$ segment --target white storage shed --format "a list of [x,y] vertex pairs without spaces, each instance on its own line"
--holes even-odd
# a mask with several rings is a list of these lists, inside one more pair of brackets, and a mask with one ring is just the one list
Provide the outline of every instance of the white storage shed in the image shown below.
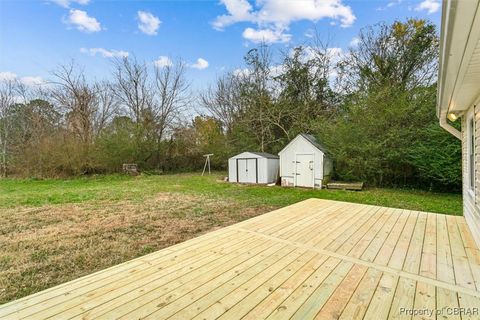
[[229,182],[267,184],[276,182],[278,178],[279,166],[279,157],[268,153],[258,152],[244,152],[228,159]]
[[283,149],[279,152],[280,160],[280,174],[282,186],[294,186],[316,188],[322,188],[323,184],[332,172],[333,164],[331,160],[327,155],[324,147],[320,145],[316,139],[312,135],[306,134],[299,134]]

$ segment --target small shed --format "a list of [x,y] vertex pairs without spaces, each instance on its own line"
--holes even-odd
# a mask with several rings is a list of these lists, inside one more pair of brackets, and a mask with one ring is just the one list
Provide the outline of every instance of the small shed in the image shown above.
[[228,159],[229,182],[267,184],[276,182],[278,178],[279,166],[279,157],[268,153],[260,152],[244,152]]
[[279,152],[280,160],[280,174],[282,186],[294,186],[314,188],[322,188],[332,172],[333,164],[331,160],[328,156],[326,150],[312,135],[306,134],[299,134],[283,149]]

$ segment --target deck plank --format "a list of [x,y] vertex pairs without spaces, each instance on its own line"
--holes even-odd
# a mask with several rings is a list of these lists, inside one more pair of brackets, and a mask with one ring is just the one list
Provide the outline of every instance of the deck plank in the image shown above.
[[[380,207],[374,207],[372,206],[368,212],[368,216],[362,222],[357,224],[353,227],[344,231],[341,235],[331,241],[325,248],[325,249],[333,252],[337,252],[338,248],[344,246],[348,247],[347,241],[350,241],[350,243],[353,243],[355,237],[359,237],[363,236],[362,231],[368,230],[379,218],[383,212]],[[344,250],[348,252],[348,248]]]
[[456,284],[461,286],[467,288],[475,289],[475,283],[468,258],[463,243],[458,227],[456,220],[454,216],[446,216],[448,232],[449,236],[453,261],[453,265],[455,277]]
[[445,308],[459,308],[459,298],[457,293],[453,291],[442,288],[436,288],[436,309],[439,310],[442,314],[437,316],[437,319],[459,320],[461,319],[460,315],[450,314],[446,312]]
[[353,266],[351,262],[342,261],[332,272],[316,289],[301,306],[297,311],[290,319],[295,320],[314,319],[316,315],[321,309],[328,300],[337,287],[342,281],[345,276],[349,273]]
[[389,313],[396,289],[399,278],[396,276],[389,274],[383,274],[381,278],[370,303],[365,314],[364,319],[387,319],[389,314]]
[[389,235],[382,245],[380,250],[374,260],[374,263],[381,265],[386,266],[392,255],[395,247],[397,244],[404,229],[408,219],[410,215],[410,212],[406,210],[401,210],[400,215],[397,221]]
[[362,221],[365,217],[370,215],[369,213],[373,211],[375,208],[370,208],[368,207],[361,210],[353,211],[349,211],[350,215],[344,215],[346,220],[341,220],[335,224],[331,224],[328,228],[322,229],[322,233],[317,231],[321,229],[316,229],[316,235],[310,238],[308,241],[300,240],[300,242],[303,242],[308,245],[313,245],[317,248],[321,249],[325,247],[348,230],[351,229],[356,230],[355,226]]
[[387,209],[381,209],[375,213],[376,219],[369,221],[369,223],[363,225],[358,229],[356,230],[354,234],[350,237],[342,244],[334,250],[335,252],[343,255],[347,255],[363,238],[367,237],[369,232],[374,232],[376,227],[383,225],[388,216],[386,215]]
[[134,300],[128,295],[120,306],[107,313],[103,314],[102,317],[119,319],[124,318],[128,319],[132,317],[145,317],[159,309],[171,309],[170,305],[176,300],[193,290],[204,285],[215,281],[220,282],[224,280],[226,281],[237,274],[258,263],[266,257],[274,253],[283,248],[283,245],[277,244],[272,245],[267,242],[260,242],[260,245],[238,253],[233,253],[229,256],[225,256],[211,263],[208,269],[204,268],[188,273],[169,282],[163,281],[151,282],[138,289],[142,290],[133,295]]
[[339,318],[341,320],[359,319],[363,319],[367,309],[376,289],[379,282],[382,276],[382,272],[378,270],[370,268],[351,297]]
[[[242,288],[237,296],[236,301],[238,302],[254,288],[254,284],[259,284],[273,274],[277,273],[297,258],[297,254],[291,254],[294,248],[289,247],[285,247],[285,249],[244,272],[238,275],[234,278],[204,295],[174,315],[173,318],[182,319],[190,319],[196,316],[213,305],[222,306],[221,301],[228,295],[227,299],[231,302],[233,301],[232,294],[237,288]],[[319,257],[313,260],[317,263],[325,261],[328,257]],[[223,313],[222,309],[219,314]]]
[[289,319],[312,294],[323,282],[337,267],[341,261],[341,260],[334,258],[330,258],[320,267],[299,287],[272,312],[266,319]]
[[416,223],[418,219],[418,212],[411,212],[403,229],[400,238],[399,238],[395,247],[391,255],[388,265],[390,267],[399,270],[401,270],[404,264],[408,249],[415,229]]
[[[160,317],[165,319],[171,315],[176,319],[187,319],[182,314],[172,313],[178,310],[184,311],[183,310],[201,297],[205,296],[208,304],[210,305],[216,301],[210,297],[209,297],[212,285],[214,286],[219,283],[223,285],[228,283],[219,281],[220,277],[216,282],[212,282],[205,286],[200,287],[168,306],[152,314],[148,318],[156,319]],[[315,253],[307,253],[297,249],[285,259],[286,265],[275,274],[277,275],[288,269],[289,267],[294,268],[298,265],[300,265],[306,261],[315,257]],[[235,276],[229,280],[234,281],[238,276]],[[222,275],[223,278],[228,278],[228,275]],[[273,272],[273,269],[269,270]]]
[[400,278],[397,285],[392,304],[390,308],[388,320],[405,320],[413,318],[409,313],[405,312],[405,309],[413,309],[414,305],[415,294],[416,288],[416,281],[409,279],[404,278]]
[[293,292],[316,270],[327,260],[327,256],[318,255],[297,271],[296,273],[270,294],[254,308],[245,315],[244,320],[250,319],[252,320],[263,319],[269,316],[280,304],[284,300]]
[[456,217],[455,221],[456,220],[466,253],[471,269],[473,278],[476,286],[477,290],[480,290],[480,251],[476,244],[464,218],[462,217]]
[[427,214],[420,212],[418,217],[408,249],[403,268],[404,271],[415,274],[418,274],[419,272],[421,262],[423,246],[427,218]]
[[259,303],[278,288],[283,283],[314,257],[312,252],[305,254],[298,258],[288,266],[275,275],[256,289],[246,297],[223,314],[217,319],[224,319],[241,318],[245,315]]
[[94,290],[98,290],[113,289],[126,282],[131,282],[140,277],[144,277],[155,272],[157,276],[166,273],[176,271],[185,264],[189,265],[195,262],[204,260],[203,256],[209,252],[214,254],[235,246],[247,245],[255,239],[236,232],[232,235],[223,239],[225,242],[219,243],[213,238],[208,242],[201,242],[199,247],[194,246],[192,250],[179,249],[181,254],[174,252],[166,252],[165,256],[160,256],[158,261],[154,260],[147,264],[124,269],[122,264],[120,272],[112,268],[113,273],[101,274],[101,277],[87,278],[81,281],[75,282],[71,287],[65,286],[61,286],[58,291],[50,291],[45,294],[33,295],[31,300],[22,299],[20,305],[16,307],[1,309],[0,315],[5,316],[13,313],[15,317],[23,317],[30,314],[35,314],[43,310],[48,310],[52,313],[53,308],[64,309],[67,307],[66,301],[71,304],[73,300],[79,297],[84,300],[89,298]]
[[[51,306],[37,313],[33,314],[33,318],[36,318],[49,315],[64,318],[72,317],[90,310],[112,300],[129,301],[132,293],[141,296],[152,287],[159,285],[171,283],[174,279],[176,284],[180,284],[186,276],[189,278],[194,276],[196,272],[207,272],[216,268],[222,264],[222,259],[231,258],[236,261],[248,256],[253,252],[260,252],[265,249],[269,248],[270,243],[261,241],[257,239],[250,239],[234,245],[227,249],[231,252],[227,254],[211,254],[193,263],[184,265],[180,268],[174,265],[170,268],[166,268],[158,271],[153,274],[149,273],[140,278],[136,277],[126,277],[122,280],[114,282],[113,286],[107,286],[84,295],[69,299],[65,302]],[[111,292],[116,292],[114,299],[110,295]]]
[[460,308],[463,308],[463,312],[464,311],[461,315],[462,320],[478,320],[480,317],[480,298],[465,294],[461,293],[458,294]]
[[332,295],[322,308],[315,318],[319,320],[328,319],[333,320],[339,318],[348,303],[354,292],[366,273],[368,269],[367,267],[359,265],[354,265],[350,271],[338,286]]
[[417,282],[416,290],[415,295],[414,310],[426,310],[430,311],[422,314],[413,315],[412,319],[419,320],[429,320],[436,319],[436,312],[435,314],[436,306],[436,289],[433,285],[422,282]]
[[[45,319],[51,317],[65,319],[129,319],[133,318],[170,319],[367,319],[435,319],[424,314],[412,317],[400,309],[430,309],[442,312],[436,319],[479,319],[479,314],[465,314],[480,305],[480,251],[476,245],[463,217],[447,216],[407,210],[316,199],[310,199],[203,235],[199,237],[18,300],[0,306],[0,318],[15,319]],[[455,308],[465,313],[445,313],[447,308]]]
[[339,210],[342,210],[342,206],[329,206],[327,210],[322,210],[314,211],[311,215],[307,216],[303,219],[294,219],[294,222],[288,221],[280,226],[282,227],[271,230],[267,232],[261,230],[257,231],[262,233],[267,234],[281,238],[287,238],[292,235],[298,234],[298,232],[307,233],[309,229],[319,226],[328,225],[330,221],[338,219],[339,215]]

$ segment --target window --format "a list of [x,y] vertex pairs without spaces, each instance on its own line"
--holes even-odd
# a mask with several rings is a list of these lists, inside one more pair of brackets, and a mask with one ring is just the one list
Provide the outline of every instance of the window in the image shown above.
[[473,115],[468,119],[467,132],[467,142],[468,144],[467,149],[468,159],[467,157],[468,164],[467,169],[468,167],[469,190],[474,192],[475,188],[475,124]]

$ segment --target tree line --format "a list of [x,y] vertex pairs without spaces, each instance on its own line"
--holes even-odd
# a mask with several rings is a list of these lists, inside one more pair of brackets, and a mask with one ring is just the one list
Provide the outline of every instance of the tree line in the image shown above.
[[73,62],[54,71],[48,85],[33,89],[17,81],[3,81],[0,90],[0,168],[2,176],[43,177],[73,176],[85,174],[119,172],[123,163],[137,163],[142,171],[160,172],[194,170],[202,167],[204,153],[214,153],[213,166],[225,170],[228,157],[245,150],[277,153],[299,133],[311,133],[325,145],[334,161],[334,179],[363,181],[372,186],[420,187],[426,189],[459,190],[461,185],[461,143],[439,127],[435,113],[438,54],[438,35],[435,25],[428,21],[410,19],[389,24],[382,23],[363,29],[357,37],[357,43],[345,52],[328,46],[317,36],[308,44],[280,51],[264,44],[248,51],[244,58],[244,68],[222,74],[204,91],[194,95],[186,75],[186,65],[181,61],[162,67],[155,67],[131,57],[118,58],[114,61],[109,81],[87,81],[83,70]]

